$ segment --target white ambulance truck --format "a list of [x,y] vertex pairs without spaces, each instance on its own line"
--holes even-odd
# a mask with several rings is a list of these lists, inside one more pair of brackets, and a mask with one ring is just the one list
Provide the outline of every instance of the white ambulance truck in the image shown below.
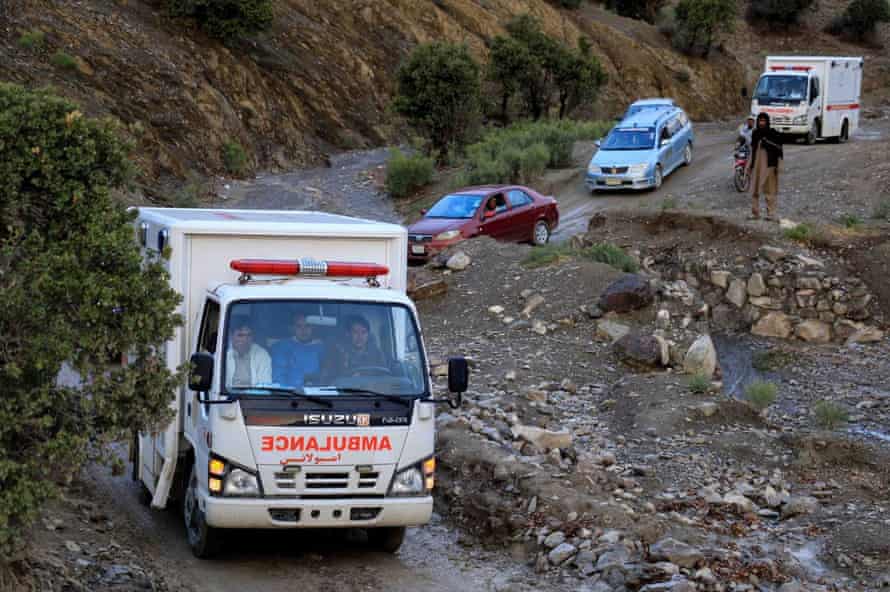
[[766,59],[764,72],[759,79],[752,96],[751,113],[755,116],[762,112],[770,116],[772,126],[782,133],[803,137],[808,145],[823,137],[838,142],[846,142],[859,125],[860,99],[864,60],[860,57],[828,57],[770,56]]
[[173,421],[156,433],[140,433],[135,437],[134,476],[144,487],[144,497],[155,509],[180,502],[190,546],[197,557],[210,557],[219,549],[226,529],[264,529],[353,527],[367,529],[370,542],[391,552],[400,547],[407,526],[427,523],[433,506],[435,403],[458,405],[467,383],[467,363],[462,357],[449,360],[449,398],[432,399],[429,370],[414,305],[407,295],[407,233],[401,226],[315,212],[140,208],[135,222],[137,239],[145,252],[170,252],[166,261],[172,286],[184,297],[179,310],[185,323],[166,345],[166,362],[171,371],[190,363],[189,383],[175,393]]

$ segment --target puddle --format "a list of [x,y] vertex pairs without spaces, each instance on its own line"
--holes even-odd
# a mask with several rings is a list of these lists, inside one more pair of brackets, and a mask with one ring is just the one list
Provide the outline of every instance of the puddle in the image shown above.
[[849,428],[849,433],[853,434],[877,439],[881,441],[886,443],[890,443],[890,435],[879,431],[859,427]]
[[714,343],[723,377],[724,393],[737,399],[742,396],[747,385],[765,379],[764,375],[753,367],[753,359],[754,349],[744,337],[726,334],[714,334],[711,339]]

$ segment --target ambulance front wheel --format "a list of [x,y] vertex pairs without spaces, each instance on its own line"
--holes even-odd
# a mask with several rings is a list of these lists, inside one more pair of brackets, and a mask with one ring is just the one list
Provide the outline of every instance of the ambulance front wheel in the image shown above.
[[198,479],[196,470],[193,464],[183,503],[183,514],[189,546],[196,557],[202,559],[212,558],[218,553],[222,545],[222,531],[209,526],[206,522],[204,512],[199,508],[197,491],[198,485]]
[[368,529],[367,533],[369,542],[373,547],[388,553],[394,553],[399,550],[404,540],[406,531],[406,527],[381,527],[377,528]]

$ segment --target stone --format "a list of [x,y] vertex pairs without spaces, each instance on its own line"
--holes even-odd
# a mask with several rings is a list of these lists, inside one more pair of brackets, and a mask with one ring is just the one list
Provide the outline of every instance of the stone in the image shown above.
[[817,291],[822,288],[822,283],[820,279],[815,277],[798,277],[796,283],[796,287],[800,290],[812,290]]
[[754,273],[749,277],[747,284],[747,292],[749,296],[758,297],[766,294],[767,290],[763,277],[760,273]]
[[557,448],[566,448],[572,445],[573,438],[572,433],[566,430],[556,431],[548,430],[533,426],[528,426],[517,424],[511,428],[514,438],[518,438],[530,443],[543,450],[547,450]]
[[668,581],[648,584],[639,589],[639,592],[695,592],[697,589],[695,585],[684,577],[680,576],[676,576]]
[[584,306],[584,311],[590,319],[598,319],[602,317],[604,313],[597,304],[593,303]]
[[621,545],[615,545],[600,555],[596,565],[597,569],[601,571],[613,567],[622,567],[630,558],[629,552],[625,546]]
[[407,294],[414,302],[432,298],[447,293],[448,285],[444,279],[438,275],[424,269],[409,269],[408,278]]
[[733,279],[726,294],[726,299],[738,308],[742,308],[746,302],[747,294],[747,287],[745,282],[740,279]]
[[662,309],[657,312],[656,319],[656,327],[659,329],[666,330],[670,328],[671,320],[670,312],[666,309]]
[[710,417],[716,414],[719,407],[716,403],[708,401],[696,406],[695,409],[704,417]]
[[683,368],[686,373],[691,374],[701,374],[711,379],[717,367],[717,353],[712,340],[709,335],[701,335],[691,345],[684,358]]
[[812,343],[827,343],[831,341],[831,326],[824,322],[816,320],[808,320],[799,324],[795,329],[796,336],[804,341]]
[[802,254],[796,255],[796,259],[807,268],[818,269],[822,269],[825,265],[822,261],[802,255]]
[[82,549],[79,544],[71,540],[65,540],[65,548],[72,553],[81,553]]
[[858,330],[847,338],[844,342],[848,345],[855,343],[869,343],[878,342],[884,339],[884,332],[881,330],[871,326],[867,326]]
[[597,322],[597,327],[596,332],[597,336],[608,339],[612,342],[616,341],[630,333],[630,327],[627,325],[607,319],[602,319]]
[[791,581],[783,584],[778,590],[778,592],[807,592],[807,588],[806,588],[800,583],[796,581]]
[[762,246],[758,252],[761,257],[775,264],[785,258],[786,252],[782,249],[770,246]]
[[724,496],[723,503],[731,507],[739,513],[749,513],[755,511],[755,505],[748,497],[736,492],[731,492]]
[[562,543],[554,549],[549,552],[548,559],[552,565],[560,565],[576,554],[577,550],[575,546],[568,543]]
[[815,290],[799,290],[795,296],[798,307],[803,308],[811,308],[815,306],[817,298]]
[[762,296],[760,297],[751,297],[748,302],[753,306],[764,309],[771,310],[782,310],[782,303],[768,296]]
[[848,305],[842,302],[834,302],[832,305],[832,312],[838,316],[842,316],[846,315],[849,310]]
[[659,561],[666,560],[685,568],[693,568],[704,561],[704,556],[701,551],[681,541],[669,537],[661,540],[650,547],[650,556],[652,560]]
[[534,310],[543,305],[546,301],[542,295],[538,294],[534,294],[527,299],[525,307],[522,310],[520,314],[525,317],[530,317]]
[[834,327],[834,334],[836,339],[840,341],[846,341],[851,336],[865,327],[863,324],[846,319],[842,319],[835,322]]
[[765,337],[772,337],[786,339],[792,334],[792,323],[788,316],[781,312],[770,312],[758,320],[751,329],[752,334]]
[[787,519],[795,516],[812,514],[817,512],[820,508],[820,503],[815,497],[807,496],[792,496],[788,501],[781,509],[781,515],[782,519]]
[[745,325],[745,320],[740,310],[732,306],[725,304],[719,304],[713,310],[711,319],[713,328],[717,330],[737,330],[741,328]]
[[783,500],[783,496],[774,489],[771,485],[767,485],[761,495],[761,497],[765,505],[771,508],[775,508],[780,506]]
[[629,333],[616,341],[612,345],[613,350],[623,362],[633,366],[652,367],[657,367],[662,365],[662,345],[656,337],[648,335],[642,335],[634,333]]
[[540,320],[535,320],[532,324],[531,328],[533,332],[539,335],[546,335],[548,331],[546,323]]
[[471,261],[470,257],[464,251],[457,251],[446,261],[446,267],[454,271],[461,271],[466,269],[470,265]]
[[493,313],[491,314],[499,315],[503,314],[504,310],[505,310],[503,306],[497,305],[493,305],[488,307],[488,312]]
[[654,296],[651,286],[645,278],[634,274],[627,274],[610,284],[601,295],[598,305],[603,311],[628,312],[646,307],[653,302]]
[[725,289],[728,287],[731,277],[731,273],[727,271],[721,270],[716,270],[711,272],[710,277],[710,282],[714,285],[721,288]]
[[543,545],[549,549],[553,549],[564,543],[566,538],[564,533],[561,531],[556,531],[547,536],[544,541]]

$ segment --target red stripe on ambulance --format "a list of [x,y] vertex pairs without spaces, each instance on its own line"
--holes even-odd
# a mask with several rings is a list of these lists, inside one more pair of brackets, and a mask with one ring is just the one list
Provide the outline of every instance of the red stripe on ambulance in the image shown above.
[[320,438],[313,436],[261,436],[261,450],[265,452],[320,452],[333,451],[340,452],[344,451],[361,452],[392,451],[392,444],[389,436],[328,436]]

